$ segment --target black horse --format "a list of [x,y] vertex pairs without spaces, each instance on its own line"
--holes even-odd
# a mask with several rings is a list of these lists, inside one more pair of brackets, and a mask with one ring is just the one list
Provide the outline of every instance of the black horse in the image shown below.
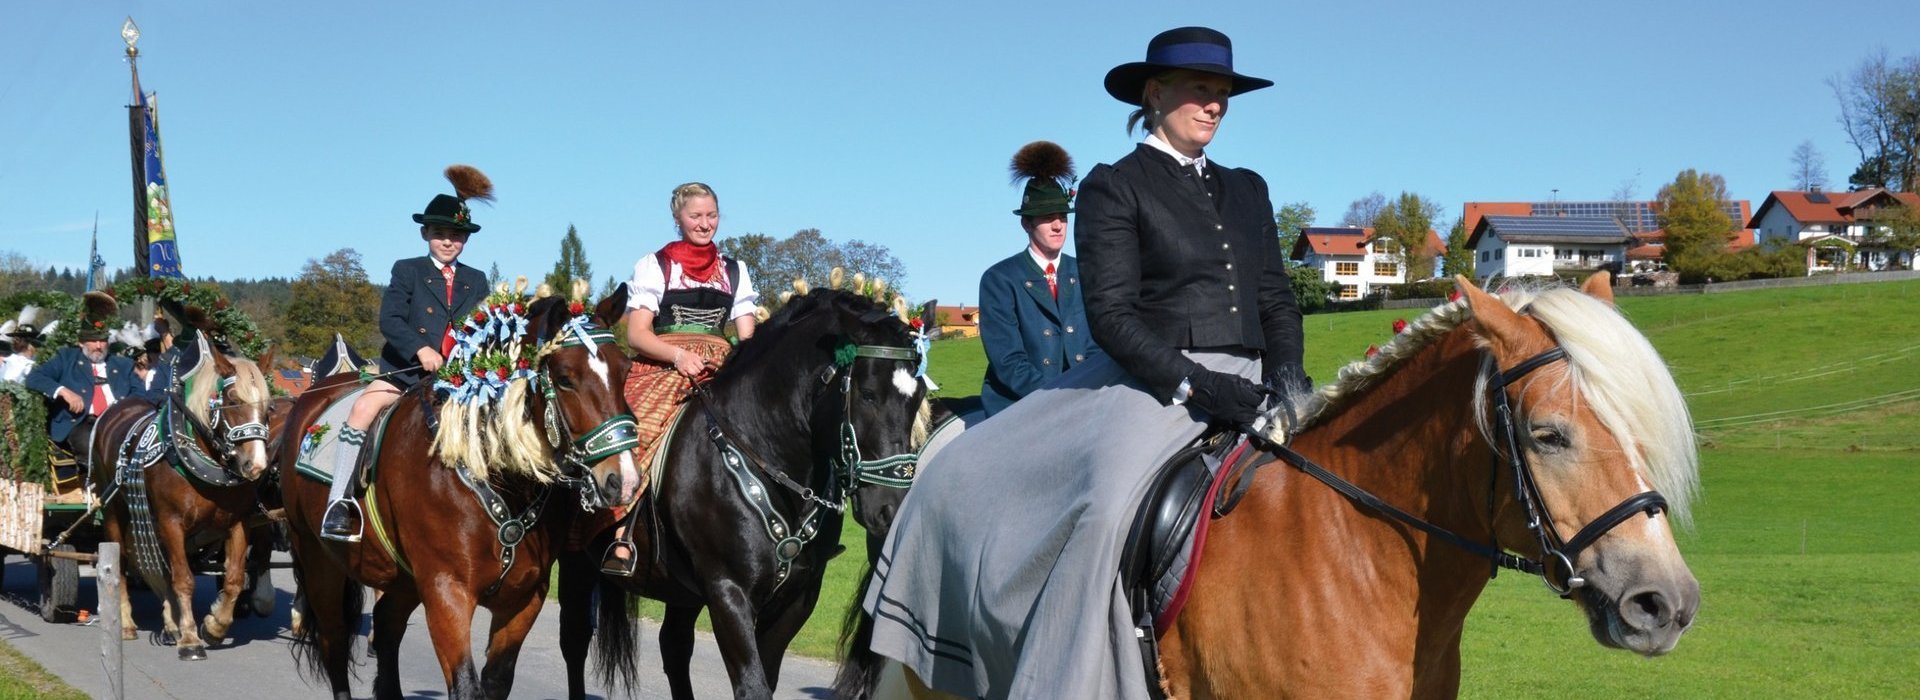
[[[916,457],[908,452],[927,424],[922,408],[926,386],[914,374],[919,361],[912,329],[882,307],[852,292],[823,289],[793,299],[758,330],[695,395],[668,439],[666,461],[654,490],[628,521],[642,558],[633,577],[600,577],[598,662],[608,684],[631,687],[636,676],[636,645],[626,591],[665,602],[668,607],[659,642],[674,698],[692,698],[688,671],[697,614],[707,607],[737,698],[771,698],[785,649],[815,607],[827,561],[837,554],[845,502],[855,501],[855,520],[865,526],[896,511],[903,490],[886,484],[910,481]],[[594,626],[588,617],[598,565],[592,556],[611,536],[602,532],[594,546],[563,558],[560,569],[561,646],[568,665],[571,697],[585,697],[583,669]]]

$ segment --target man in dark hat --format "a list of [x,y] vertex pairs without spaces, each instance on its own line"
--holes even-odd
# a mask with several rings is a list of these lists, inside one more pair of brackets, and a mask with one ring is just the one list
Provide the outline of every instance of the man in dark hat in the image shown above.
[[54,400],[50,410],[49,437],[70,451],[82,467],[90,464],[90,443],[95,421],[115,402],[133,393],[133,367],[129,358],[108,353],[109,324],[113,322],[118,307],[111,297],[101,292],[89,292],[84,295],[81,316],[71,322],[79,323],[78,346],[62,348],[45,361],[37,364],[23,382],[28,388]]
[[322,521],[321,536],[329,539],[356,543],[361,537],[362,519],[360,504],[346,496],[350,480],[373,419],[404,392],[437,372],[453,347],[453,322],[466,316],[488,295],[485,272],[457,261],[470,235],[482,227],[472,222],[468,199],[492,201],[492,185],[485,175],[471,166],[453,165],[445,173],[456,193],[435,195],[423,212],[412,217],[428,247],[428,255],[396,261],[380,307],[379,327],[386,342],[376,362],[379,374],[356,400],[337,438],[328,507]]
[[1028,238],[1024,250],[990,267],[981,277],[979,330],[989,363],[981,391],[983,410],[989,417],[1100,351],[1091,340],[1080,292],[1078,269],[1074,256],[1063,254],[1068,214],[1072,213],[1073,162],[1063,148],[1048,141],[1036,141],[1016,152],[1011,167],[1016,181],[1026,180],[1021,206],[1015,211]]

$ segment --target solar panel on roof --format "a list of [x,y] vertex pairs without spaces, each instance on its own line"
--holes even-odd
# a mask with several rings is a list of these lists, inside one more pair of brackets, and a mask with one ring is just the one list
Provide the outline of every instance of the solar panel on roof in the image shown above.
[[1830,203],[1830,200],[1826,194],[1822,192],[1815,192],[1807,195],[1807,201],[1814,203],[1825,204]]

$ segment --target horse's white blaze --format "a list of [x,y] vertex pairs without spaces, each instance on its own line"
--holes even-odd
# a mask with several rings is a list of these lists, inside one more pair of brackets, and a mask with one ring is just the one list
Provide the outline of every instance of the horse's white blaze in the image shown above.
[[902,396],[911,398],[918,386],[918,380],[909,372],[902,368],[896,368],[892,376],[892,384]]
[[589,350],[588,355],[589,365],[597,377],[611,390],[619,392],[621,388],[612,386],[609,371],[609,366],[603,359],[599,357],[597,352]]

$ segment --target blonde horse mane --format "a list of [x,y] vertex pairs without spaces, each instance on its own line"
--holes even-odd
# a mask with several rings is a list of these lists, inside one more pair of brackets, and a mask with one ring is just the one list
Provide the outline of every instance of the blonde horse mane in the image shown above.
[[[478,479],[489,480],[496,472],[530,478],[540,483],[549,483],[559,474],[559,468],[543,435],[543,418],[528,416],[528,393],[534,390],[532,378],[517,378],[509,381],[500,401],[467,403],[449,400],[442,403],[439,409],[439,426],[432,445],[432,453],[448,467],[463,465]],[[532,361],[537,368],[547,355],[560,347],[557,338],[541,348]]]
[[[1699,491],[1697,443],[1685,400],[1666,365],[1647,339],[1612,306],[1575,289],[1553,283],[1511,286],[1495,296],[1517,312],[1539,320],[1567,352],[1568,384],[1624,449],[1634,470],[1647,478],[1668,501],[1670,518],[1684,526],[1690,525],[1690,503]],[[1342,366],[1335,380],[1310,393],[1292,396],[1299,417],[1294,433],[1317,425],[1427,346],[1472,318],[1472,309],[1464,298],[1441,305],[1409,323],[1408,328],[1379,349],[1377,355]],[[1483,376],[1476,386],[1473,408],[1483,434],[1489,434]]]
[[264,405],[271,397],[266,377],[253,360],[240,356],[222,352],[208,344],[202,343],[204,362],[181,378],[182,398],[189,413],[203,425],[213,425],[211,410],[213,399],[219,394],[221,382],[212,353],[219,353],[234,369],[234,385],[235,399],[242,404],[260,404]]

